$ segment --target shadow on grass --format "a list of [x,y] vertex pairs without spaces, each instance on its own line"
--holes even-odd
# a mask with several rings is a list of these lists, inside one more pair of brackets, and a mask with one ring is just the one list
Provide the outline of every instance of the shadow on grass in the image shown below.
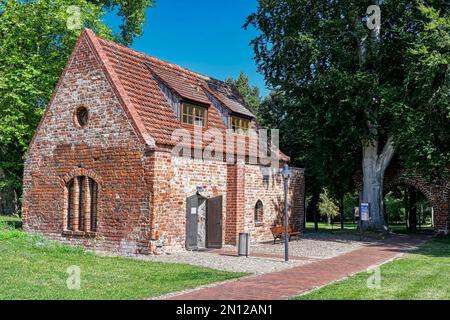
[[0,224],[2,224],[10,228],[17,229],[22,229],[22,221],[20,217],[14,216],[0,216]]
[[419,254],[431,257],[450,257],[450,236],[437,236],[430,241],[422,245],[416,250],[413,251],[413,253]]

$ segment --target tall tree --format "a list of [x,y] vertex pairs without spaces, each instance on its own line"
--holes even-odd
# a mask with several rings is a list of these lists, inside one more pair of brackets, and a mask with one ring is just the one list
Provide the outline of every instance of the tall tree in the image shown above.
[[225,81],[229,84],[234,85],[239,92],[243,97],[245,101],[246,105],[253,114],[258,117],[261,100],[259,89],[257,86],[252,86],[247,75],[243,72],[241,72],[238,78],[235,79],[231,78],[227,78]]
[[143,31],[143,26],[145,21],[147,9],[155,5],[156,0],[90,0],[90,2],[97,4],[102,4],[103,7],[111,11],[115,11],[122,20],[122,23],[119,27],[121,31],[120,36],[117,40],[126,45],[131,44],[135,38],[141,36]]
[[[23,158],[45,107],[50,98],[51,94],[73,48],[83,26],[91,28],[98,34],[110,40],[114,37],[112,30],[102,22],[102,17],[113,4],[121,5],[122,0],[104,4],[97,1],[75,0],[69,2],[62,0],[40,0],[30,1],[8,0],[0,2],[0,169],[5,173],[0,182],[0,189],[14,190],[17,198],[21,196]],[[123,29],[126,36],[124,42],[129,42],[129,36],[138,35],[137,25],[142,19],[137,17],[141,14],[136,11],[136,16],[131,13],[132,3],[145,3],[149,1],[123,1],[124,11],[131,17],[126,19]]]
[[[252,25],[260,31],[253,43],[259,69],[272,87],[282,91],[291,104],[290,114],[304,118],[303,126],[298,126],[295,131],[296,135],[306,140],[297,143],[317,143],[315,136],[321,135],[320,141],[334,142],[335,148],[332,152],[316,145],[332,158],[345,154],[350,150],[358,150],[363,172],[363,201],[371,203],[371,219],[369,227],[379,229],[385,228],[383,213],[383,186],[384,172],[396,152],[408,164],[413,164],[415,169],[440,168],[449,163],[450,155],[448,146],[450,134],[448,65],[449,55],[449,11],[445,0],[426,1],[410,0],[365,1],[357,0],[317,1],[303,0],[260,0],[257,12],[248,17],[247,26]],[[381,25],[377,24],[377,11],[370,5],[378,4],[381,9]],[[417,159],[433,159],[424,166]],[[422,123],[423,119],[430,120],[429,127]],[[409,153],[413,144],[414,154]]]
[[333,130],[332,139],[324,133],[322,125],[326,120],[321,113],[315,112],[316,108],[300,108],[296,105],[297,101],[287,99],[285,93],[278,91],[274,91],[262,101],[260,108],[260,120],[263,126],[280,129],[280,147],[289,154],[293,165],[307,168],[305,173],[307,181],[306,190],[312,197],[310,208],[313,212],[318,211],[316,207],[321,190],[325,187],[330,191],[331,195],[337,199],[342,199],[343,195],[353,189],[352,173],[357,169],[356,155],[358,151],[353,144],[347,144],[345,139],[337,139],[344,131],[338,126],[327,128]]

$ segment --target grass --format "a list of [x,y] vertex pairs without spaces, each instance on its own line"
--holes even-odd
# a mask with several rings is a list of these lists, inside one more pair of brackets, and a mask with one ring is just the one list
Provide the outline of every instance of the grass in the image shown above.
[[6,226],[7,228],[8,229],[21,229],[22,227],[22,221],[20,217],[18,216],[12,215],[4,216],[0,215],[0,225],[4,227],[3,228],[4,230]]
[[[48,241],[38,236],[31,236],[16,227],[20,225],[20,218],[0,217],[0,299],[142,299],[162,295],[170,292],[198,287],[198,286],[240,277],[245,274],[225,272],[182,264],[173,264],[143,261],[122,257],[102,257],[75,247],[64,246],[56,242]],[[67,282],[69,275],[66,269],[71,266],[79,266],[81,273],[81,284],[79,290],[68,289]]]
[[[341,229],[340,223],[334,223],[334,225],[322,222],[318,222],[318,233],[323,233],[339,235],[349,235],[360,236],[360,232],[357,228],[357,225],[351,222],[344,222],[344,229]],[[363,239],[381,239],[385,237],[385,234],[377,231],[365,230],[363,234]],[[312,234],[316,233],[313,222],[306,222],[306,233],[310,233]]]
[[[339,222],[334,223],[334,225],[322,222],[318,222],[318,228],[319,228],[318,232],[330,233],[335,234],[348,234],[359,235],[360,233],[359,229],[357,229],[357,225],[352,222],[344,222],[344,229],[341,229],[341,226]],[[397,224],[392,223],[389,226],[390,231],[394,233],[403,234],[408,234],[412,233],[417,234],[433,234],[433,227],[429,224],[427,225],[417,226],[417,230],[414,232],[408,231],[405,224],[395,223]],[[377,239],[384,238],[385,235],[381,232],[369,230],[365,230],[363,234],[363,238],[372,238]],[[314,222],[306,222],[306,233],[315,233]]]
[[433,233],[433,228],[431,224],[420,225],[417,225],[417,228],[415,232],[412,232],[407,229],[405,223],[393,223],[389,224],[389,228],[393,231],[392,232],[403,234],[416,233],[422,233],[420,234],[429,233]]
[[[318,225],[319,230],[336,231],[341,231],[341,226],[340,222],[335,222],[334,224],[330,224],[322,222],[319,222]],[[345,222],[344,225],[344,230],[349,231],[356,231],[356,229],[357,225],[351,222]],[[314,222],[307,222],[306,224],[306,228],[314,230]]]
[[342,281],[334,283],[293,299],[300,300],[344,299],[379,300],[410,300],[414,299],[435,300],[446,300],[450,299],[450,277],[448,277],[450,270],[450,238],[436,238],[426,243],[413,252],[402,258],[381,266],[381,289],[369,289],[367,284],[368,278],[372,275],[365,272],[360,273],[350,277]]

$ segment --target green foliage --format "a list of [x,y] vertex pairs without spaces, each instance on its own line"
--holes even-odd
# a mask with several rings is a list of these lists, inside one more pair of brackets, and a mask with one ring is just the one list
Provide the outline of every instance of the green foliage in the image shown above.
[[[380,147],[390,137],[394,138],[398,155],[408,167],[435,174],[450,162],[450,136],[448,63],[449,57],[449,10],[445,1],[389,0],[381,3],[382,23],[379,41],[375,41],[364,22],[366,9],[373,1],[340,0],[331,2],[324,0],[312,2],[307,0],[260,0],[257,11],[248,18],[247,26],[251,25],[261,32],[253,41],[256,61],[268,84],[277,90],[288,103],[275,105],[281,108],[268,115],[282,120],[288,138],[284,140],[297,164],[306,164],[310,175],[315,177],[317,185],[342,186],[345,191],[350,179],[340,182],[340,177],[349,177],[356,167],[360,166],[362,154],[362,142],[369,140],[380,142]],[[363,60],[359,54],[363,37],[366,50]]]
[[[295,99],[290,99],[282,91],[273,91],[260,105],[260,120],[263,126],[280,129],[280,147],[291,157],[293,165],[307,168],[305,173],[308,181],[307,188],[308,193],[319,192],[323,186],[327,187],[334,197],[339,197],[352,189],[352,175],[359,164],[357,155],[358,149],[355,144],[346,144],[347,139],[337,139],[328,136],[321,124],[325,121],[322,114],[313,110],[304,110],[298,107]],[[336,126],[333,130],[335,137],[345,136],[347,128]]]
[[122,24],[118,27],[121,29],[121,33],[117,40],[125,45],[131,44],[135,38],[141,36],[143,31],[143,26],[145,22],[146,14],[147,9],[155,6],[156,0],[90,0],[91,3],[100,4],[105,8],[112,11],[117,11],[117,15],[122,18]]
[[280,92],[272,91],[269,96],[263,99],[260,105],[259,110],[260,122],[264,127],[269,128],[280,129],[283,125],[285,121],[286,115],[285,109],[286,107],[286,101],[284,95]]
[[346,193],[344,197],[344,221],[354,221],[354,215],[355,209],[359,204],[358,194],[356,193]]
[[388,215],[389,215],[389,219],[390,223],[396,223],[401,222],[405,223],[406,219],[406,213],[404,200],[394,196],[391,194],[389,194],[385,196],[385,209]]
[[257,118],[259,114],[259,108],[261,101],[259,90],[257,86],[250,85],[249,79],[247,75],[242,71],[237,79],[229,78],[225,80],[228,84],[234,85],[239,92],[244,98],[245,105]]
[[430,178],[443,176],[443,172],[439,169],[449,164],[450,160],[450,89],[449,72],[450,50],[450,18],[448,6],[447,10],[422,4],[417,7],[423,22],[423,31],[417,35],[414,42],[405,53],[405,63],[408,67],[408,73],[405,82],[405,90],[411,102],[400,107],[403,112],[404,125],[396,131],[397,139],[402,149],[401,157],[408,168],[420,168]]
[[[405,192],[407,192],[404,187],[399,187],[395,188],[385,196],[384,203],[386,212],[389,217],[389,221],[390,225],[399,224],[405,225],[408,218],[407,211],[405,207],[407,205],[405,202]],[[431,223],[432,218],[430,204],[423,194],[419,192],[416,197],[416,201],[413,205],[417,208],[417,218],[418,224],[426,224]]]
[[[23,158],[27,148],[59,77],[78,38],[82,27],[88,27],[104,38],[111,39],[115,37],[111,29],[101,21],[107,10],[116,10],[123,19],[121,43],[131,43],[133,37],[141,35],[146,9],[154,3],[148,0],[128,1],[102,1],[74,0],[69,3],[63,0],[41,0],[29,1],[9,0],[0,2],[0,171],[6,176],[0,180],[0,189],[14,189],[20,196],[22,182]],[[80,28],[69,28],[68,22],[76,16],[70,6],[77,6],[80,11]]]
[[[80,30],[68,30],[67,22],[71,14],[68,10],[67,2],[62,0],[39,0],[28,2],[10,0],[0,4],[1,19],[0,24],[0,89],[0,166],[6,177],[1,183],[0,188],[13,188],[20,191],[23,165],[23,156],[33,135],[47,102],[80,33]],[[90,27],[104,37],[110,38],[112,34],[101,22],[103,11],[101,7],[83,0],[75,0],[70,3],[79,7],[81,11],[82,26]]]
[[319,205],[318,206],[319,212],[322,217],[326,217],[329,221],[331,221],[336,217],[339,215],[339,208],[335,201],[332,197],[330,197],[327,189],[324,189],[320,195]]

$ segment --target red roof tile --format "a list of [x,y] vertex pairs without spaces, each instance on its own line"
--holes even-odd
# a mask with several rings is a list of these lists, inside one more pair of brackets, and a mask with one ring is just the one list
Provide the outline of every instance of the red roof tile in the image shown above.
[[[192,133],[194,128],[190,126],[182,125],[159,86],[160,81],[182,99],[200,103],[208,106],[207,125],[205,129],[216,128],[222,130],[227,129],[219,112],[208,98],[207,93],[213,96],[226,108],[232,113],[251,118],[255,117],[244,105],[243,99],[235,88],[223,82],[194,72],[176,65],[158,59],[96,36],[91,30],[85,29],[81,36],[86,35],[95,49],[115,89],[126,108],[134,126],[146,144],[152,147],[156,144],[173,145],[179,141],[172,141],[172,135],[175,129],[186,129]],[[281,153],[282,159],[287,160],[286,156]]]
[[218,111],[212,105],[205,92],[206,90],[213,95],[227,108],[232,112],[251,117],[254,117],[242,104],[242,99],[234,89],[224,82],[210,78],[173,64],[168,63],[158,59],[96,36],[91,30],[85,28],[85,32],[111,75],[112,81],[121,88],[120,93],[136,122],[139,130],[144,130],[143,135],[148,134],[158,143],[172,145],[171,136],[174,130],[187,127],[181,125],[179,120],[169,104],[159,87],[158,81],[162,82],[182,99],[189,100],[210,106],[208,110],[207,128],[226,129]]

